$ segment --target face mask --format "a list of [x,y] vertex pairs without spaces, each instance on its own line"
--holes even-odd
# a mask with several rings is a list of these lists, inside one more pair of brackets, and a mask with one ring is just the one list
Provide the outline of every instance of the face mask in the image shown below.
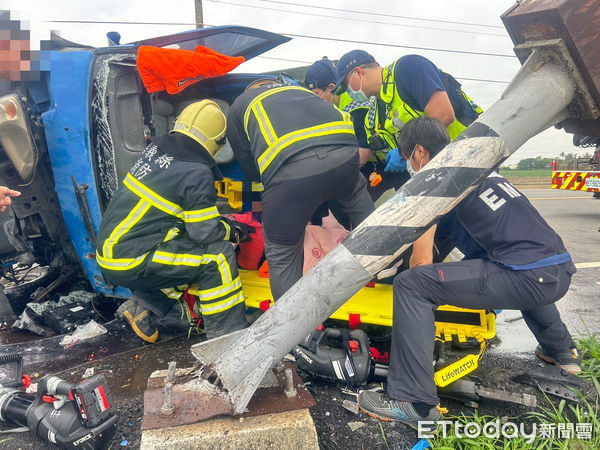
[[407,170],[411,178],[415,176],[417,172],[421,170],[423,161],[421,158],[421,162],[418,170],[416,171],[413,169],[411,161],[413,158],[414,154],[416,150],[416,144],[408,160],[407,161]]
[[331,103],[333,103],[333,95],[331,96],[329,100],[325,100],[325,98],[324,98],[326,94],[330,93],[330,90],[328,86],[322,93],[322,94],[318,96],[324,101]]
[[[358,91],[354,91],[350,85],[352,80],[352,78],[351,79],[347,86],[347,90],[348,94],[353,101],[357,102],[361,102],[368,101],[368,99],[364,92],[362,90],[362,78],[361,76],[360,83],[360,87]],[[353,72],[352,77],[353,77],[356,72]]]

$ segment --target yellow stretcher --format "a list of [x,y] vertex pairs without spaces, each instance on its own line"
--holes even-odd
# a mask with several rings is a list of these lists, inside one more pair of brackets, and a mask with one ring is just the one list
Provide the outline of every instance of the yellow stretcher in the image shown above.
[[[479,342],[479,353],[470,354],[435,372],[435,383],[441,387],[445,386],[475,370],[478,366],[478,362],[485,349],[486,341],[494,337],[496,333],[495,322],[495,313],[482,310],[473,310],[444,305],[437,309],[436,316],[436,339],[443,342],[456,341],[463,343],[474,339]],[[393,303],[392,286],[387,284],[370,283],[364,287],[333,314],[330,318],[338,320],[351,322],[391,327],[393,319],[392,310]],[[258,271],[239,270],[247,307],[264,310],[273,302],[268,279],[259,277]],[[217,195],[226,201],[233,210],[241,210],[243,203],[243,183],[226,178],[216,182]],[[259,183],[252,183],[252,191],[259,191],[263,189]],[[196,295],[194,287],[190,287],[189,293]]]
[[[466,309],[445,305],[440,307],[436,313],[436,339],[445,342],[456,340],[464,344],[469,339],[476,339],[479,343],[479,352],[475,354],[469,354],[455,362],[435,372],[435,383],[441,387],[445,386],[475,370],[478,366],[478,362],[485,348],[485,341],[494,337],[496,333],[495,322],[495,313],[482,310]],[[393,303],[392,286],[387,284],[370,283],[364,287],[329,318],[348,322],[354,314],[354,321],[358,320],[363,324],[377,325],[391,327],[393,319],[392,310]],[[258,271],[246,270],[239,270],[247,307],[265,310],[273,302],[268,279],[259,277]],[[192,286],[188,292],[196,296],[196,290]]]

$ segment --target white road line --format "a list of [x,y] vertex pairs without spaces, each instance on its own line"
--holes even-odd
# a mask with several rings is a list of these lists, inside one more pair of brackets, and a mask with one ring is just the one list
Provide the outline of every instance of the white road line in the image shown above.
[[576,263],[575,266],[578,269],[589,268],[593,268],[600,267],[600,262],[589,262],[585,263]]
[[565,197],[542,197],[538,198],[534,197],[528,197],[529,200],[555,200],[572,199],[589,200],[593,200],[594,198],[593,197],[573,196],[567,196]]

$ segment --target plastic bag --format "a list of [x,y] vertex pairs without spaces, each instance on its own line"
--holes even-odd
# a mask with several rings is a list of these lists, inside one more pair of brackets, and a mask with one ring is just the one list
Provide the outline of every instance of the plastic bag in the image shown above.
[[71,347],[75,345],[80,341],[88,339],[107,333],[107,329],[103,325],[99,324],[93,320],[92,320],[84,325],[79,325],[73,333],[69,335],[64,336],[62,340],[59,343],[60,346],[67,348]]

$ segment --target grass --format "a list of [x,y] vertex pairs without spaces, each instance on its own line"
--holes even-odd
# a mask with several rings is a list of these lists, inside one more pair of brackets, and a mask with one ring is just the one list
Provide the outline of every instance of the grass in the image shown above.
[[581,354],[582,360],[582,370],[581,375],[585,378],[591,379],[593,378],[600,379],[600,344],[597,333],[586,336],[581,336],[575,339],[578,348]]
[[389,450],[389,446],[388,445],[386,436],[384,431],[383,426],[381,422],[379,422],[379,425],[383,439],[386,449]]
[[500,169],[499,171],[500,175],[508,178],[513,177],[540,177],[551,179],[552,175],[552,169],[520,170]]
[[[515,450],[519,449],[530,450],[544,450],[549,449],[571,450],[600,449],[600,419],[599,415],[600,401],[600,344],[597,333],[578,337],[576,342],[582,356],[582,376],[592,382],[595,389],[592,400],[575,390],[581,401],[577,404],[562,400],[556,405],[549,397],[545,395],[548,407],[541,407],[537,410],[509,420],[517,424],[526,423],[530,426],[524,427],[527,433],[531,432],[532,423],[537,425],[538,431],[536,436],[532,439],[520,435],[512,438],[506,437],[486,437],[482,435],[476,438],[457,437],[454,432],[457,422],[463,424],[475,422],[483,429],[486,423],[491,423],[501,419],[493,416],[480,416],[477,412],[472,416],[446,416],[445,419],[455,422],[449,428],[445,437],[441,434],[439,428],[436,437],[428,440],[432,448],[438,450],[453,450],[490,449]],[[590,439],[584,439],[581,428],[578,440],[577,423],[584,424],[591,424],[591,434]],[[558,435],[559,424],[565,424],[563,429],[573,426],[572,438],[564,437]],[[540,436],[540,430],[542,426],[553,427],[555,437]]]

